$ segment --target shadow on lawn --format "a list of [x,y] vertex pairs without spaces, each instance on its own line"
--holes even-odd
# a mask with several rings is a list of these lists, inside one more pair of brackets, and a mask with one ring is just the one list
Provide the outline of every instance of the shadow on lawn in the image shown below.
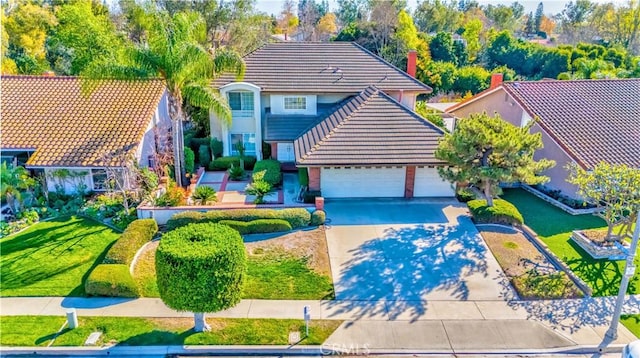
[[[470,290],[466,278],[471,275],[478,274],[489,277],[487,259],[488,252],[479,234],[464,229],[470,225],[413,225],[407,227],[386,229],[383,236],[365,242],[351,252],[353,258],[342,264],[340,279],[335,284],[337,300],[326,303],[336,314],[347,313],[355,315],[357,319],[388,314],[389,319],[395,319],[402,314],[409,314],[411,319],[415,320],[426,314],[427,294],[440,291],[458,300],[468,300]],[[469,218],[459,217],[460,222]],[[356,302],[346,304],[343,300]]]
[[145,346],[168,345],[184,345],[187,338],[197,333],[192,328],[181,333],[171,332],[172,331],[155,330],[134,336],[130,337],[125,340],[118,342],[117,346]]

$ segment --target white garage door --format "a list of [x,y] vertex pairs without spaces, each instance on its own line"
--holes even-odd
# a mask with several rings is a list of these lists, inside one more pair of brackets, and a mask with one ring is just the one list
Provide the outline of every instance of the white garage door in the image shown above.
[[439,175],[436,168],[420,168],[416,168],[416,173],[414,191],[414,197],[449,197],[454,196],[454,191],[451,183],[442,179]]
[[370,197],[404,197],[405,175],[406,170],[403,166],[402,168],[351,168],[347,169],[321,168],[321,178],[320,182],[322,196],[328,198],[347,198]]
[[277,160],[281,162],[293,162],[295,159],[294,151],[293,147],[293,143],[277,143]]

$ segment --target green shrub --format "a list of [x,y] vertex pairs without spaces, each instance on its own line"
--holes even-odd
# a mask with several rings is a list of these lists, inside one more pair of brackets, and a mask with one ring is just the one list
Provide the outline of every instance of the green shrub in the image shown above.
[[476,223],[489,223],[513,225],[521,225],[524,221],[522,215],[514,205],[502,199],[496,199],[492,202],[495,204],[491,207],[487,206],[486,200],[481,200],[477,199],[466,202],[470,210]]
[[563,272],[548,273],[542,274],[535,270],[529,270],[526,274],[511,278],[514,287],[522,299],[553,299],[574,298],[583,297],[582,293],[571,279]]
[[200,145],[198,149],[198,161],[199,165],[206,168],[209,164],[211,161],[210,147],[207,145]]
[[254,203],[256,204],[260,204],[264,203],[264,196],[271,192],[272,188],[272,184],[264,180],[264,177],[266,173],[266,170],[262,170],[264,171],[254,172],[252,176],[252,182],[246,186],[245,191],[248,194],[255,196]]
[[461,188],[456,191],[456,196],[457,200],[461,202],[466,203],[472,200],[476,199],[476,194],[469,188]]
[[313,226],[317,226],[322,225],[325,223],[326,219],[326,213],[322,210],[317,210],[312,213],[311,214],[311,218],[310,225]]
[[208,203],[217,202],[216,190],[208,186],[198,186],[194,191],[192,195],[193,200],[197,203],[201,205],[205,205]]
[[158,207],[171,207],[178,206],[186,204],[186,193],[184,189],[177,186],[175,182],[171,181],[166,189],[165,193],[154,199],[154,205]]
[[304,187],[308,186],[309,184],[309,179],[308,172],[307,168],[298,168],[298,174],[299,184]]
[[[212,161],[209,165],[209,170],[228,170],[232,165],[240,167],[240,156],[229,156],[227,157],[219,157]],[[246,156],[242,159],[244,159],[244,169],[249,170],[253,169],[256,162],[256,158],[252,156]]]
[[266,233],[289,231],[293,229],[287,221],[279,219],[257,219],[249,222],[230,220],[222,220],[217,223],[226,225],[236,230],[243,235],[247,234]]
[[272,159],[268,159],[266,160],[261,160],[255,163],[254,172],[258,172],[265,171],[263,180],[272,185],[272,186],[276,186],[280,184],[282,180],[281,165],[279,161]]
[[306,191],[303,195],[303,202],[306,203],[311,203],[311,204],[315,203],[315,198],[321,196],[321,192],[319,191]]
[[[211,140],[208,136],[203,138],[191,138],[189,142],[188,141],[188,145],[194,152],[197,150],[199,151],[200,146],[206,146],[208,150],[209,149]],[[186,139],[185,142],[186,144]]]
[[167,230],[172,230],[193,223],[217,223],[223,220],[229,220],[242,221],[246,222],[261,219],[281,219],[287,221],[293,229],[309,226],[311,215],[305,208],[288,208],[279,210],[273,209],[248,209],[226,210],[214,210],[206,212],[196,212],[192,211],[177,213],[166,223]]
[[240,180],[244,178],[245,174],[245,170],[243,169],[239,166],[232,165],[228,170],[229,179],[232,180]]
[[233,306],[241,300],[241,292],[247,267],[246,253],[242,238],[238,232],[225,225],[205,223],[203,224],[191,224],[166,233],[161,240],[156,253],[156,268],[158,289],[162,300],[169,307],[180,311],[203,312],[216,312]]
[[156,221],[153,219],[140,219],[132,222],[126,229],[115,243],[108,251],[103,262],[106,264],[121,264],[130,265],[136,253],[145,243],[149,242],[158,231],[158,227]]
[[270,143],[262,142],[262,147],[263,159],[270,159],[272,156],[271,148],[271,144]]
[[222,157],[223,153],[223,142],[219,140],[216,138],[212,138],[210,142],[210,147],[214,158],[217,158]]
[[127,265],[117,264],[102,264],[95,267],[88,277],[85,282],[85,291],[87,295],[94,296],[125,297],[139,297],[138,288],[131,274]]
[[184,150],[185,170],[188,173],[194,173],[195,167],[195,156],[194,151],[190,148],[185,146]]

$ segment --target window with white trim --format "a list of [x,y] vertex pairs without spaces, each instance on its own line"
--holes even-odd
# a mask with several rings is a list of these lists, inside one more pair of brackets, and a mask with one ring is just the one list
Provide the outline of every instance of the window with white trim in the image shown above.
[[286,96],[288,97],[284,97],[284,109],[287,110],[306,110],[307,108],[307,98],[304,96]]
[[93,184],[93,190],[96,191],[103,191],[108,189],[108,178],[107,173],[105,169],[91,169],[91,173]]
[[244,155],[256,155],[256,144],[255,133],[238,133],[236,134],[230,134],[230,139],[231,151],[232,155],[239,155],[241,147],[244,147]]
[[228,98],[229,104],[233,112],[234,111],[252,111],[254,108],[254,94],[251,92],[228,92]]

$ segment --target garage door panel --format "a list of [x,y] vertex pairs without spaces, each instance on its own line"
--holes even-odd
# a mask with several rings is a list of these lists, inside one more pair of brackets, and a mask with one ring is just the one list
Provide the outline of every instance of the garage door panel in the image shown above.
[[450,197],[455,195],[454,190],[451,183],[442,179],[438,173],[436,168],[429,168],[425,167],[423,168],[417,168],[416,173],[414,191],[414,197]]
[[402,168],[322,168],[321,173],[321,187],[322,195],[327,198],[352,198],[375,197],[404,197],[405,174],[406,170],[403,166]]

